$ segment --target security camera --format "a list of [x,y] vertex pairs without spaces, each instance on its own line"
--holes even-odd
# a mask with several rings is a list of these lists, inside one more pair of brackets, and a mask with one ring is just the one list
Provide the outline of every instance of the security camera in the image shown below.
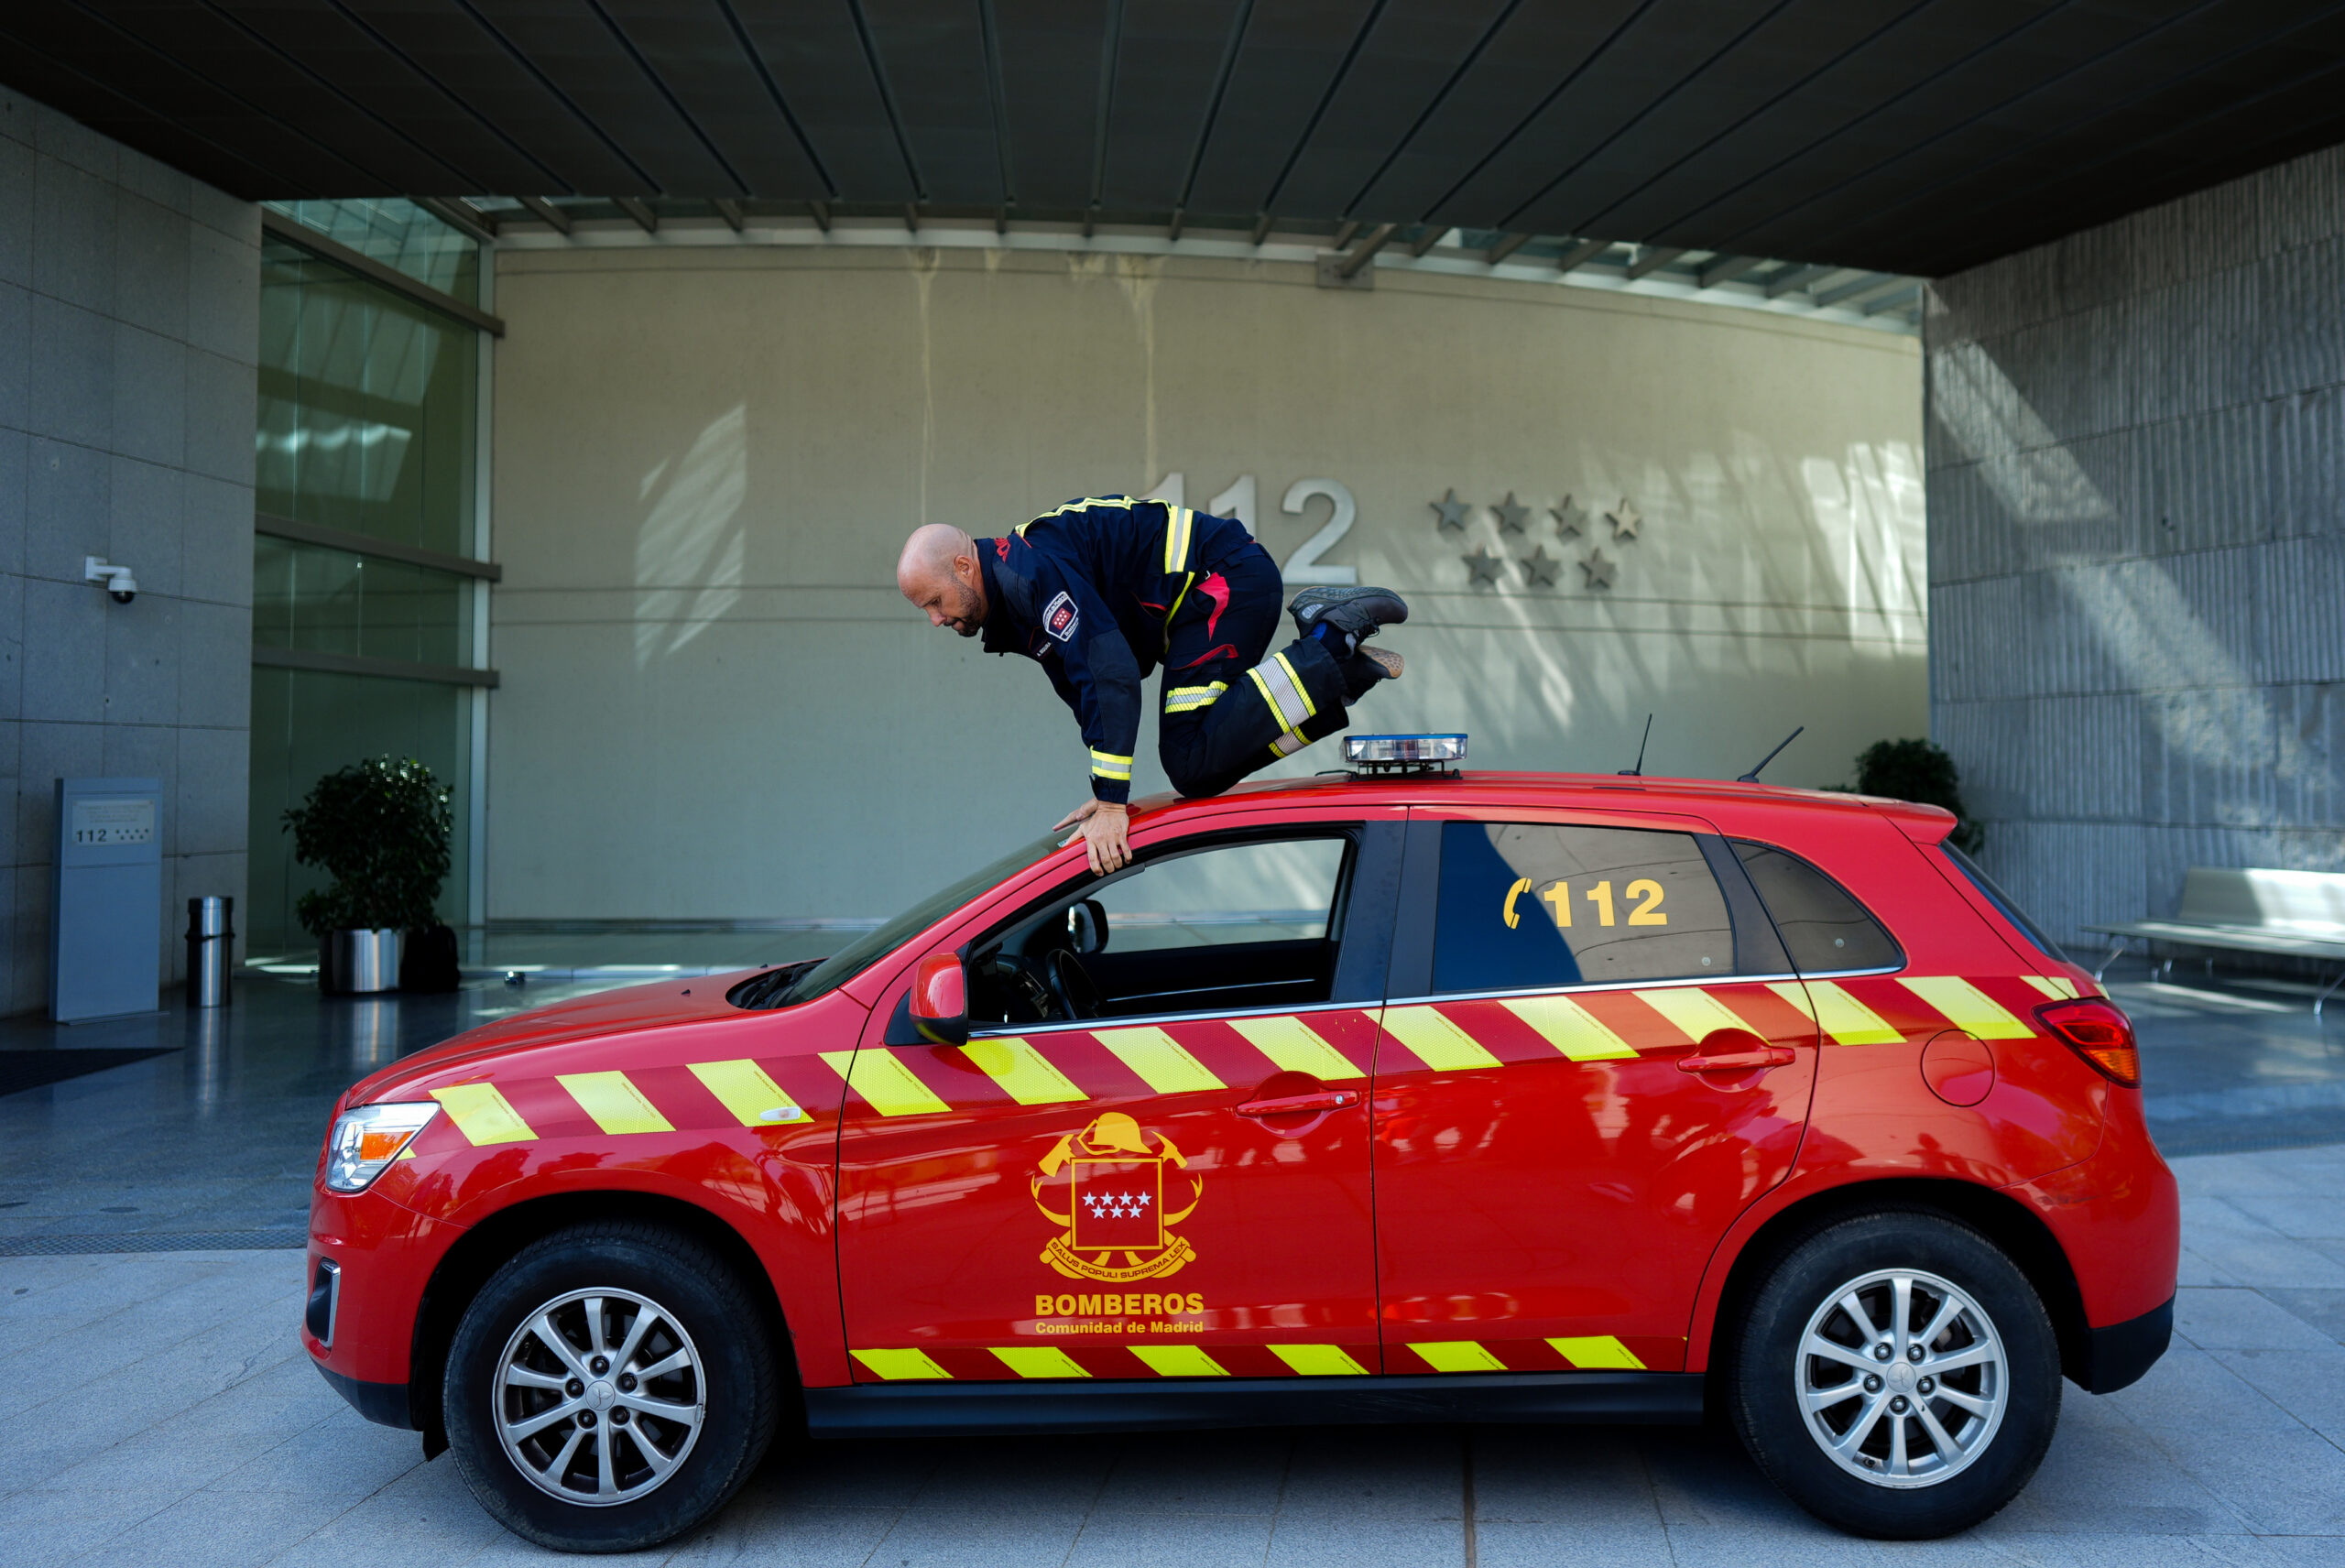
[[115,602],[125,604],[130,604],[136,596],[137,587],[131,568],[111,564],[100,557],[89,556],[85,558],[85,580],[103,583]]

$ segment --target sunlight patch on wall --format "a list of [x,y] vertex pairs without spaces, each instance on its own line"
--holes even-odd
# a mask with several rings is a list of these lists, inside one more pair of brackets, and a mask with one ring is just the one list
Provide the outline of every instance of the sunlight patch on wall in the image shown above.
[[665,459],[645,479],[642,496],[652,503],[638,531],[635,557],[637,665],[639,670],[684,648],[739,601],[746,566],[746,538],[738,518],[747,493],[746,404],[736,405],[704,428],[668,477]]

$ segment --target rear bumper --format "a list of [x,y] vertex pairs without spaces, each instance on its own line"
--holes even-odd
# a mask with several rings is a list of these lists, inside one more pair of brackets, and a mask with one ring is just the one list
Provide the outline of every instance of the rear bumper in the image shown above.
[[402,1383],[367,1382],[341,1374],[321,1364],[313,1363],[328,1384],[367,1421],[404,1430],[415,1430],[410,1412],[409,1385]]
[[2138,1317],[2109,1326],[2089,1329],[2081,1365],[2070,1370],[2074,1380],[2089,1393],[2105,1395],[2130,1386],[2143,1377],[2168,1348],[2173,1326],[2174,1301],[2171,1297],[2165,1303]]

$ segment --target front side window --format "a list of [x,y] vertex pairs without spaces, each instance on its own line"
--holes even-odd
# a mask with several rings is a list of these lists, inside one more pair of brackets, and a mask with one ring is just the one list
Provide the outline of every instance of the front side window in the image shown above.
[[1734,846],[1780,933],[1794,966],[1804,974],[1901,967],[1905,960],[1894,939],[1846,888],[1812,864],[1780,848],[1738,840]]
[[1443,827],[1433,977],[1436,992],[1450,993],[1544,988],[1575,985],[1725,976],[1735,973],[1733,928],[1726,899],[1693,834],[1608,827],[1496,822],[1449,822]]

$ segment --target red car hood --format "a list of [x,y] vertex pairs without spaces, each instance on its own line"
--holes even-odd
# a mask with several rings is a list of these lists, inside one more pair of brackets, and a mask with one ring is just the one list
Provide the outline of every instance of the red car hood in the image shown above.
[[747,970],[732,974],[700,975],[590,994],[483,1024],[387,1066],[354,1085],[343,1098],[344,1107],[395,1098],[417,1083],[489,1059],[553,1044],[743,1016],[725,997],[731,987],[758,971]]

